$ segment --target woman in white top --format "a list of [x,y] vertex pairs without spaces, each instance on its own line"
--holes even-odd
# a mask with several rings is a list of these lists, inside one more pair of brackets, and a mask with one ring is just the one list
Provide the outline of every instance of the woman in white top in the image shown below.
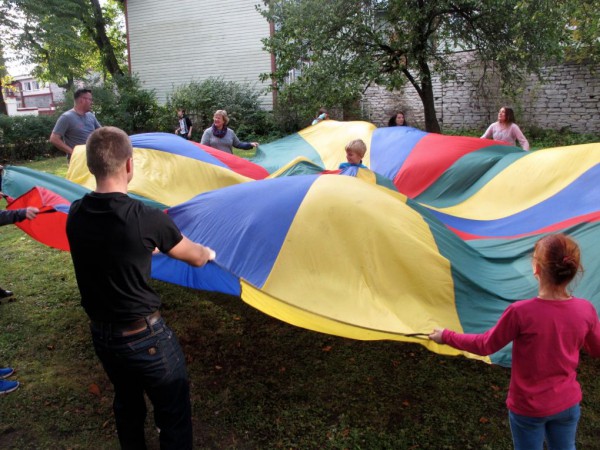
[[491,124],[481,138],[493,139],[506,142],[514,146],[516,145],[517,140],[525,151],[531,149],[527,140],[521,131],[518,125],[516,125],[514,112],[511,108],[503,107],[499,110],[498,117],[498,121]]

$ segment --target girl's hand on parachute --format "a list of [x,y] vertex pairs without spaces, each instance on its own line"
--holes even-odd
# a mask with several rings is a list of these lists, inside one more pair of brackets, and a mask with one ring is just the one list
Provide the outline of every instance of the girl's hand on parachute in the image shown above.
[[434,331],[429,335],[429,339],[439,344],[444,344],[443,339],[442,337],[444,329],[434,329]]

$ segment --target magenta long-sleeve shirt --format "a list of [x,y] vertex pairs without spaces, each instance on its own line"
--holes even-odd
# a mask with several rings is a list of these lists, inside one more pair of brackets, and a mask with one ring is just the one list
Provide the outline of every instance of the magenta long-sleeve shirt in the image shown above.
[[593,305],[585,299],[573,298],[566,300],[546,300],[536,298],[528,300],[518,301],[507,308],[495,326],[483,334],[461,334],[445,329],[442,336],[443,342],[455,348],[479,355],[485,356],[496,352],[512,341],[512,370],[507,402],[508,409],[517,414],[533,417],[542,417],[558,413],[580,402],[582,397],[581,389],[576,377],[580,351],[583,346],[592,356],[600,357],[600,324],[597,313]]

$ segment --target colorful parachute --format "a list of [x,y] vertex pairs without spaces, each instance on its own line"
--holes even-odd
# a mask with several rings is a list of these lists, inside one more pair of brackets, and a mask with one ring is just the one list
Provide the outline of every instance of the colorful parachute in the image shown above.
[[[536,295],[537,285],[531,273],[530,252],[541,233],[564,231],[581,243],[586,274],[575,288],[575,294],[589,299],[600,309],[600,258],[600,187],[593,181],[600,167],[600,143],[527,152],[498,142],[472,138],[436,135],[405,127],[379,129],[362,122],[343,123],[328,121],[261,148],[253,162],[261,164],[271,175],[263,180],[237,174],[235,164],[227,165],[183,139],[163,140],[161,134],[132,136],[136,151],[136,194],[169,206],[167,212],[188,237],[217,250],[217,261],[196,269],[162,255],[154,256],[153,277],[186,286],[234,294],[261,311],[295,325],[317,331],[358,339],[385,339],[418,342],[439,353],[456,354],[460,352],[424,339],[426,334],[438,326],[476,334],[490,328],[510,303]],[[374,170],[337,171],[346,142],[361,137],[370,147],[364,162]],[[40,186],[55,192],[70,190],[77,193],[56,201],[56,216],[65,215],[64,203],[83,194],[80,185],[40,176],[40,182],[31,177],[19,190]],[[23,174],[23,169],[9,167],[3,188],[9,195]],[[510,365],[509,347],[484,360]],[[81,180],[81,161],[68,170],[72,180]],[[163,192],[175,183],[176,196]],[[174,199],[185,197],[186,201],[173,204]],[[51,184],[60,181],[56,189]]]

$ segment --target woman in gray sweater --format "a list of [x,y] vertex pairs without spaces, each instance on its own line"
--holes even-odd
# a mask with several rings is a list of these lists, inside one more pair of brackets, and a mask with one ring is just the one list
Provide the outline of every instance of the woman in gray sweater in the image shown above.
[[201,144],[232,154],[232,147],[239,148],[245,150],[249,150],[258,146],[258,142],[243,142],[238,139],[234,131],[227,127],[229,120],[226,110],[218,110],[214,113],[213,120],[213,125],[205,130],[201,139]]

